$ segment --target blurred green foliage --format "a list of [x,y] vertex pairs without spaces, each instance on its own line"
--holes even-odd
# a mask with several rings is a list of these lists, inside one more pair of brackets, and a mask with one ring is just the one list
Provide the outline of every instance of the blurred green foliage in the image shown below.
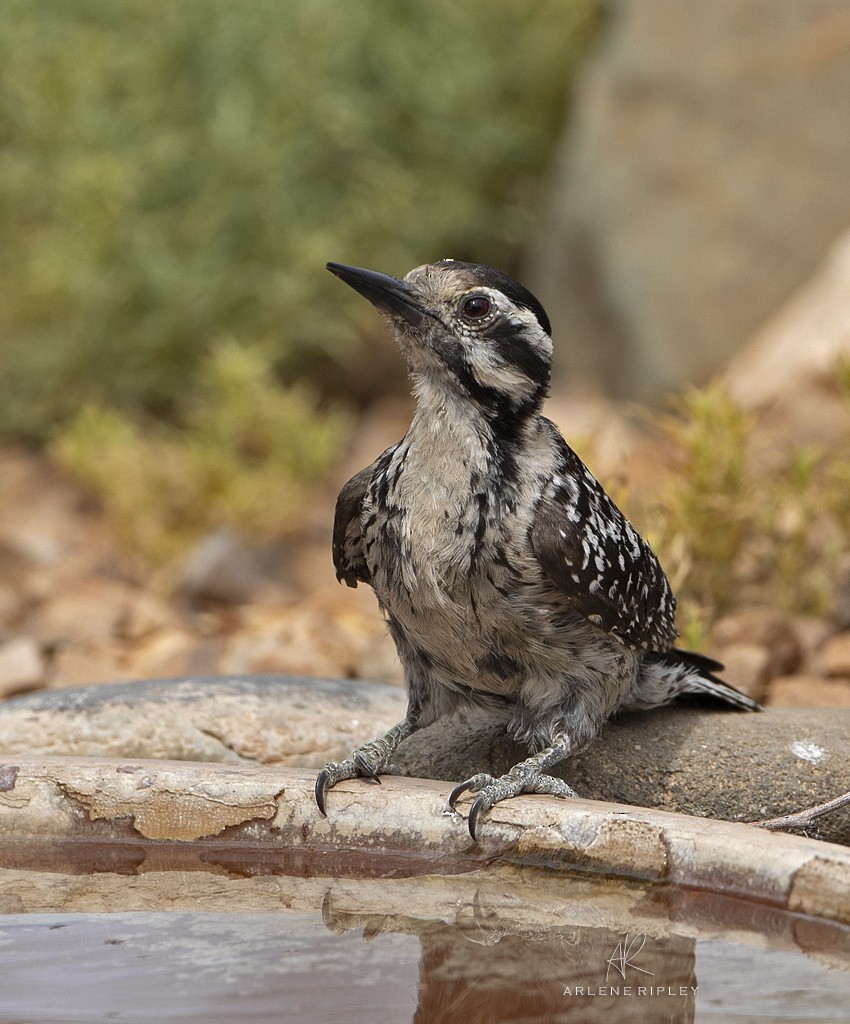
[[263,353],[231,343],[223,344],[202,360],[198,390],[185,402],[180,428],[160,422],[136,423],[126,414],[106,406],[86,405],[52,444],[53,457],[98,496],[119,539],[143,568],[169,562],[206,533],[225,524],[259,537],[274,537],[298,520],[311,486],[324,474],[337,450],[348,421],[339,411],[317,414],[312,397],[302,388],[281,389],[271,376]]
[[670,448],[672,473],[657,499],[662,526],[658,540],[659,547],[665,551],[675,591],[701,608],[722,611],[730,606],[739,583],[732,569],[755,531],[759,508],[751,499],[752,477],[747,452],[755,421],[738,407],[718,381],[703,388],[691,387],[675,400],[675,413],[659,415],[656,421]]
[[[654,418],[670,454],[669,474],[659,492],[631,509],[637,522],[650,525],[645,532],[668,574],[679,604],[677,620],[685,644],[699,649],[706,644],[714,620],[736,608],[758,605],[780,608],[793,613],[821,615],[829,611],[834,595],[837,565],[850,551],[850,432],[828,447],[799,444],[786,437],[776,437],[754,416],[744,412],[718,381],[704,388],[691,388],[677,398],[675,412]],[[835,382],[850,408],[850,363],[836,367]]]
[[88,401],[170,415],[197,389],[202,358],[225,338],[262,349],[286,378],[318,364],[342,367],[356,356],[358,339],[374,328],[374,315],[322,270],[329,258],[397,272],[446,255],[512,266],[533,221],[532,200],[558,134],[570,73],[592,32],[599,0],[369,0],[359,5],[320,0],[203,0],[3,0],[0,12],[0,434],[39,439]]

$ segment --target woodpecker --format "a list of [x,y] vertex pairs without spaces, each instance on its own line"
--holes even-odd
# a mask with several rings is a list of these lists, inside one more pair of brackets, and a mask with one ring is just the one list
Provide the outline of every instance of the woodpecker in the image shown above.
[[392,754],[404,738],[441,717],[479,705],[501,714],[511,734],[534,753],[500,778],[481,772],[458,784],[448,800],[453,811],[464,792],[476,794],[468,815],[469,833],[477,840],[482,815],[498,802],[524,792],[576,797],[567,783],[548,774],[549,769],[589,745],[615,711],[662,706],[684,695],[707,697],[739,709],[758,710],[758,704],[716,676],[722,665],[702,655],[676,648],[675,599],[657,558],[541,410],[549,389],[553,345],[549,320],[538,299],[508,275],[491,267],[451,260],[417,266],[402,280],[370,270],[333,263],[326,268],[369,300],[388,320],[408,368],[417,407],[406,435],[344,485],[337,502],[333,534],[333,558],[338,580],[352,587],[364,582],[373,588],[402,662],[408,698],[407,717],[382,736],[354,750],[349,759],[327,764],[315,780],[317,806],[325,815],[327,790],[343,779],[397,773]]

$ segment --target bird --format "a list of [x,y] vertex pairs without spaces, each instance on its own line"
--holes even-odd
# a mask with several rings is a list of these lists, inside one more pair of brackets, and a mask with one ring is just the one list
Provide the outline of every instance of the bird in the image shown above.
[[315,800],[325,816],[328,791],[342,780],[400,773],[392,758],[401,740],[444,717],[480,706],[498,714],[531,755],[498,778],[482,770],[458,784],[448,799],[453,812],[464,793],[474,796],[466,821],[473,840],[478,840],[484,815],[498,802],[525,792],[575,798],[575,790],[548,771],[592,743],[608,719],[620,710],[656,708],[680,698],[697,698],[754,712],[760,705],[716,675],[724,666],[707,656],[676,647],[675,598],[657,557],[541,410],[549,392],[553,349],[551,322],[538,299],[504,271],[483,265],[447,259],[413,268],[403,279],[331,261],[326,269],[370,301],[387,320],[405,361],[416,405],[407,434],[344,484],[336,503],[332,547],[336,578],[350,587],[372,586],[403,666],[407,697],[407,716],[386,733],[354,750],[348,759],[326,764],[316,777]]

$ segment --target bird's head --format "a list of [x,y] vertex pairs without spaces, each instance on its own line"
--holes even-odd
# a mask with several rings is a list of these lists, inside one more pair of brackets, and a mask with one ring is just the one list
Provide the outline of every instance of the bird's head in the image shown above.
[[532,294],[502,271],[486,266],[450,260],[445,260],[415,268],[401,280],[370,270],[328,262],[327,268],[374,304],[387,317],[408,364],[416,393],[435,389],[451,393],[476,404],[487,418],[518,421],[538,411],[549,388],[552,348],[550,323],[542,306]]

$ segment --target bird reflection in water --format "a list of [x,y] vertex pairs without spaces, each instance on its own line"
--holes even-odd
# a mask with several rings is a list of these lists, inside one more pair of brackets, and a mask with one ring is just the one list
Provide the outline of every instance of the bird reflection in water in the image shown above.
[[324,924],[336,934],[361,928],[366,942],[385,932],[417,934],[421,945],[416,1009],[413,1024],[556,1024],[560,1022],[652,1024],[688,1024],[695,1019],[695,941],[683,935],[630,936],[602,927],[570,926],[542,930],[524,927],[487,912],[477,899],[459,915],[457,923],[381,915],[355,914],[335,910],[327,898],[322,909]]

